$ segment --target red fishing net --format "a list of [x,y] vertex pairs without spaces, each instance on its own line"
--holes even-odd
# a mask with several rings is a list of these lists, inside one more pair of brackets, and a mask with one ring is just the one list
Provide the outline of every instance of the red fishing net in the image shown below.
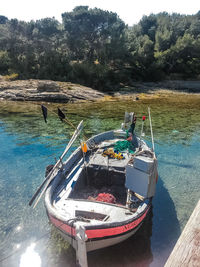
[[104,202],[111,203],[115,204],[116,203],[116,199],[112,194],[106,193],[99,193],[95,200],[98,201]]

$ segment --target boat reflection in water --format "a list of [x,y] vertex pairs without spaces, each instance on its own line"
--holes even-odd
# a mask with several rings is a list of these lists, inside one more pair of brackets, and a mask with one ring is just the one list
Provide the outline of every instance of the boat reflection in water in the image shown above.
[[145,220],[142,225],[139,229],[135,234],[125,241],[114,246],[91,252],[88,253],[88,260],[89,266],[127,266],[125,267],[132,266],[139,266],[146,267],[150,265],[153,260],[153,256],[151,250],[151,246],[152,224],[152,216],[153,218],[152,206]]

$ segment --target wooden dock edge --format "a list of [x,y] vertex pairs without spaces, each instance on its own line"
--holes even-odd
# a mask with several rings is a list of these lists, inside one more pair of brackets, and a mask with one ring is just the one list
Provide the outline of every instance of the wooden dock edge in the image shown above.
[[194,267],[200,266],[200,200],[199,200],[182,233],[177,242],[164,267],[177,267],[182,266],[180,267],[196,266]]

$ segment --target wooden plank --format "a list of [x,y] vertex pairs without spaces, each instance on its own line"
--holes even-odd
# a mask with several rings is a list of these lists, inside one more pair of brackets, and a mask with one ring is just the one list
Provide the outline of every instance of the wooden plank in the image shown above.
[[199,200],[183,231],[174,248],[165,265],[165,267],[175,267],[173,266],[180,267],[178,266],[185,267],[195,266],[194,267],[200,266],[200,200]]

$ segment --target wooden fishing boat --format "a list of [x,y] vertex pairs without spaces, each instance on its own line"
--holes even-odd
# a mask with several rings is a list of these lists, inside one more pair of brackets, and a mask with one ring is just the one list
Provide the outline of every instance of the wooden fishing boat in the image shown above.
[[152,199],[155,193],[156,184],[158,175],[157,170],[157,162],[154,150],[149,148],[142,138],[136,137],[133,133],[131,143],[132,147],[132,151],[127,147],[120,152],[115,148],[127,144],[127,134],[126,127],[127,121],[121,129],[105,132],[92,137],[81,146],[76,149],[70,157],[51,173],[52,181],[47,188],[45,194],[45,206],[50,221],[70,243],[76,249],[77,260],[81,266],[87,266],[87,252],[116,244],[128,238],[136,232],[142,224],[146,217],[151,207]]

